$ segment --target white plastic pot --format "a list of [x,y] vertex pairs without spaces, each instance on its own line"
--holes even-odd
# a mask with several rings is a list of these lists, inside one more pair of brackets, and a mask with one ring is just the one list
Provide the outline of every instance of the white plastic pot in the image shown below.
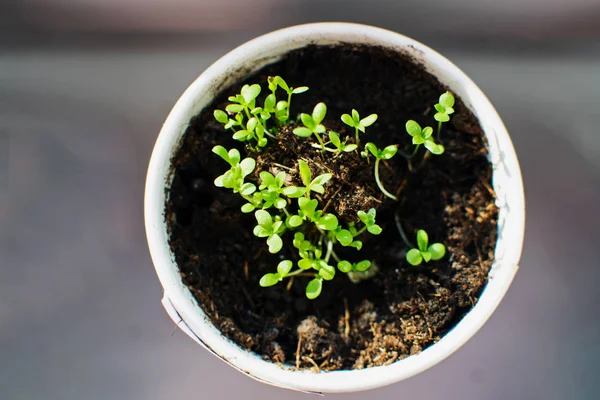
[[[290,389],[315,393],[360,391],[379,387],[403,380],[429,368],[446,358],[474,335],[492,314],[507,291],[517,271],[524,237],[525,210],[521,172],[511,140],[500,118],[492,105],[479,88],[457,67],[438,53],[418,42],[394,32],[368,26],[343,23],[320,23],[297,26],[273,32],[248,42],[232,51],[213,64],[192,83],[178,101],[167,118],[159,135],[149,164],[145,194],[145,223],[150,252],[158,275],[164,290],[163,304],[169,314],[181,329],[212,353],[235,368],[262,382]],[[308,371],[293,371],[263,360],[255,354],[242,349],[225,337],[216,329],[183,283],[169,246],[165,216],[165,188],[169,186],[172,177],[170,161],[191,118],[196,115],[213,100],[220,90],[244,78],[264,66],[277,60],[290,51],[310,44],[329,45],[343,42],[381,46],[409,54],[424,65],[426,69],[460,98],[479,120],[487,138],[493,169],[493,182],[499,208],[498,239],[495,252],[495,262],[490,272],[489,281],[474,308],[449,332],[438,342],[420,353],[386,366],[364,369],[315,373]]]

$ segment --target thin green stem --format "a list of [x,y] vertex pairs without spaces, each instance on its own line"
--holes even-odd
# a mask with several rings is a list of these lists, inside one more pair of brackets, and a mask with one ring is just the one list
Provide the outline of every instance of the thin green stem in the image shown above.
[[409,248],[413,248],[414,247],[410,241],[408,239],[403,229],[398,213],[395,213],[395,221],[396,225],[401,237],[404,242]]
[[438,121],[437,136],[437,141],[440,142],[441,133],[442,121]]
[[404,157],[409,161],[416,155],[421,145],[422,144],[417,144],[411,154],[407,154],[406,152],[402,151],[399,150],[399,154],[400,154]]
[[354,237],[358,236],[364,232],[366,231],[367,227],[368,226],[365,226],[362,228],[353,235]]
[[268,136],[274,139],[276,138],[276,136],[271,134],[272,133],[267,132],[269,131],[265,129],[264,133]]
[[377,158],[375,164],[374,172],[377,185],[384,195],[394,200],[397,200],[397,197],[392,194],[385,189],[380,180],[379,173],[379,164],[381,159]]
[[341,260],[334,250],[332,250],[331,255],[334,259],[335,261],[339,263]]
[[288,211],[287,212],[286,208],[281,209],[283,210],[287,217],[290,217],[290,215]]
[[358,127],[355,127],[355,141],[357,145],[360,145],[359,134],[359,132]]
[[331,256],[333,249],[333,242],[332,240],[328,240],[327,246],[327,250],[326,255],[324,259],[328,263]]
[[317,275],[316,273],[311,273],[304,271],[306,270],[299,269],[297,270],[292,272],[287,275],[286,278],[296,276],[300,276],[298,275],[313,277]]
[[321,147],[321,146],[316,144],[312,144],[312,147],[317,148],[319,148],[326,151],[334,153],[339,153],[340,151],[341,150],[332,149],[328,147]]
[[291,104],[292,91],[290,90],[288,93],[287,110],[286,114],[287,118],[286,121],[289,121],[290,114]]
[[315,135],[321,146],[321,150],[323,151],[325,150],[325,146],[320,136],[317,132],[313,132],[314,136]]

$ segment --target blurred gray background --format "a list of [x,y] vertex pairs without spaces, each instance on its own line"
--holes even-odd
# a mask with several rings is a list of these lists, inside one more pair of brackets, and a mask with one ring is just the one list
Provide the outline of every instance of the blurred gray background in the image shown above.
[[362,394],[329,397],[338,399],[512,399],[598,399],[600,350],[600,215],[600,0],[338,0],[4,0],[0,8],[0,400],[34,399],[55,400],[274,399],[306,399],[310,397],[258,384],[218,361],[176,329],[160,306],[161,290],[148,255],[143,228],[142,199],[146,165],[161,124],[179,95],[208,65],[232,48],[258,35],[283,26],[312,21],[349,21],[378,25],[409,35],[439,50],[466,71],[491,98],[511,133],[523,170],[527,200],[527,231],[520,273],[497,312],[475,337],[450,358],[421,375],[389,387]]

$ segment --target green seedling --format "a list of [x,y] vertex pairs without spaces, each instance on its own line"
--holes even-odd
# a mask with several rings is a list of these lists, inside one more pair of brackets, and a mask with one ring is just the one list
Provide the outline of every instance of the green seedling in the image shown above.
[[283,194],[291,198],[297,198],[303,196],[310,198],[310,193],[313,192],[320,194],[324,194],[325,190],[324,185],[331,180],[333,175],[329,173],[322,174],[313,179],[312,178],[312,173],[307,163],[303,160],[299,160],[299,173],[304,186],[304,187],[289,186],[283,189]]
[[240,161],[240,152],[236,149],[232,149],[228,151],[222,146],[218,145],[213,148],[212,151],[230,164],[231,168],[222,175],[216,178],[214,182],[215,186],[232,189],[234,193],[239,193],[246,198],[253,194],[256,190],[256,186],[251,183],[244,183],[245,177],[252,173],[257,162],[251,158],[246,158]]
[[392,194],[386,190],[381,182],[379,174],[379,165],[381,160],[389,160],[397,153],[398,149],[397,145],[390,145],[382,149],[378,149],[374,143],[370,142],[365,145],[366,150],[362,154],[364,158],[368,156],[367,149],[376,159],[374,168],[374,172],[376,183],[383,194],[392,199],[397,201],[397,197]]
[[278,216],[272,217],[268,211],[264,210],[258,210],[254,213],[258,224],[253,231],[254,235],[258,237],[267,237],[267,243],[270,253],[276,253],[280,251],[283,245],[280,235],[285,229],[284,223],[281,221],[281,217]]
[[348,261],[343,260],[343,261],[338,262],[337,266],[340,271],[344,273],[352,272],[360,271],[358,272],[363,272],[369,269],[371,265],[371,261],[367,260],[364,260],[357,263],[352,263]]
[[342,142],[338,134],[333,131],[328,132],[329,141],[336,149],[332,149],[328,147],[325,147],[324,150],[340,155],[343,152],[351,152],[357,149],[358,146],[355,144],[346,144],[346,141]]
[[432,154],[439,155],[444,153],[445,149],[443,145],[435,143],[433,136],[432,138],[433,129],[430,127],[421,128],[421,127],[417,122],[413,120],[409,120],[406,124],[406,130],[412,138],[412,143],[416,146],[411,156],[414,156],[417,152],[421,145],[425,144],[424,145]]
[[321,210],[317,210],[318,202],[316,199],[310,199],[303,197],[298,199],[299,215],[303,220],[313,222],[318,229],[324,231],[334,231],[338,226],[338,218],[333,214],[329,213],[325,213]]
[[[279,76],[269,77],[268,82],[269,89],[271,93],[267,98],[269,101],[269,106],[274,107],[276,118],[282,123],[287,123],[289,120],[291,103],[292,95],[303,93],[309,90],[309,88],[305,86],[295,88],[291,87]],[[288,94],[287,100],[281,100],[277,103],[276,100],[275,93],[278,87],[284,90]]]
[[377,235],[381,234],[382,230],[380,226],[376,224],[376,211],[373,207],[366,213],[363,211],[358,211],[357,215],[363,224],[366,225],[357,233],[360,234],[366,230],[373,235]]
[[378,114],[372,114],[362,119],[361,119],[357,110],[353,109],[351,113],[352,115],[347,114],[343,114],[341,117],[342,122],[351,127],[355,129],[355,142],[358,146],[360,143],[359,136],[359,132],[365,133],[366,127],[368,127],[375,123],[378,117]]
[[321,149],[325,150],[324,144],[320,135],[326,132],[326,128],[321,123],[326,116],[327,108],[325,104],[321,102],[315,106],[311,115],[303,113],[299,116],[304,126],[295,128],[293,131],[294,135],[307,138],[314,134],[321,146]]
[[441,128],[443,122],[448,122],[450,119],[450,115],[454,113],[454,108],[455,100],[452,94],[448,91],[440,96],[438,104],[435,104],[434,106],[437,112],[434,116],[434,120],[438,121],[437,136],[437,140],[440,141]]
[[362,247],[362,241],[354,239],[366,231],[367,231],[373,235],[378,235],[382,232],[382,228],[375,223],[376,211],[373,207],[366,213],[363,211],[358,211],[358,216],[360,220],[364,225],[360,230],[357,230],[354,223],[349,223],[348,229],[344,229],[339,225],[335,232],[335,239],[343,246],[348,246],[353,247],[360,251]]
[[428,234],[423,230],[418,230],[417,235],[417,248],[410,249],[406,254],[406,258],[409,263],[414,266],[420,265],[423,261],[428,262],[431,260],[439,260],[444,257],[446,251],[445,246],[441,243],[434,243],[428,246]]
[[286,277],[290,276],[290,272],[293,266],[292,261],[288,260],[283,260],[278,264],[277,269],[277,273],[268,273],[263,276],[260,280],[259,284],[263,287],[267,287],[272,286],[281,281]]

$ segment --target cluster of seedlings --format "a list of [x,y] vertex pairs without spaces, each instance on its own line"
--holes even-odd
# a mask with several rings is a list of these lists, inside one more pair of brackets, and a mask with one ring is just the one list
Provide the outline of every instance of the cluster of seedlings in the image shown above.
[[[240,210],[244,213],[254,212],[257,224],[252,232],[256,237],[265,238],[269,253],[278,253],[283,248],[284,240],[289,240],[298,253],[297,269],[291,260],[283,260],[277,265],[276,272],[265,274],[258,283],[264,287],[272,286],[288,278],[299,275],[312,277],[306,287],[306,296],[313,300],[320,295],[324,281],[332,280],[338,271],[347,275],[354,282],[370,278],[378,271],[374,260],[363,260],[358,256],[353,260],[342,259],[336,252],[337,246],[354,248],[360,254],[363,234],[380,235],[383,229],[376,223],[377,211],[373,208],[356,213],[360,223],[342,221],[333,213],[327,213],[314,194],[324,194],[333,174],[326,173],[315,176],[304,159],[297,162],[297,172],[302,185],[291,185],[285,171],[275,174],[262,170],[255,174],[256,159],[251,157],[241,158],[240,151],[217,145],[212,151],[229,164],[231,168],[214,180],[215,186],[233,190],[246,201]],[[406,131],[412,138],[413,149],[401,151],[395,143],[380,149],[370,141],[361,146],[361,138],[378,117],[375,113],[362,118],[354,108],[350,114],[343,114],[341,120],[354,133],[345,136],[328,129],[323,123],[328,107],[320,101],[310,113],[302,113],[294,119],[290,114],[291,96],[308,91],[306,86],[291,88],[280,76],[268,77],[268,94],[261,105],[257,104],[262,87],[257,84],[243,86],[239,94],[229,97],[230,102],[225,109],[214,111],[214,118],[233,134],[233,139],[245,143],[250,153],[259,153],[288,126],[293,127],[293,134],[312,141],[311,146],[320,150],[328,157],[340,157],[345,153],[358,152],[368,164],[373,157],[374,180],[383,194],[393,200],[399,200],[384,187],[379,175],[380,163],[400,154],[408,160],[410,170],[422,146],[426,149],[420,161],[425,162],[429,154],[442,155],[445,147],[439,143],[442,126],[454,112],[454,97],[448,91],[440,96],[434,119],[438,122],[436,136],[432,127],[421,127],[416,121],[410,120],[406,123]],[[417,233],[417,248],[410,249],[406,255],[407,261],[414,266],[443,258],[446,251],[442,243],[429,244],[428,234],[421,229]],[[248,176],[257,174],[260,182],[249,182]],[[413,247],[410,243],[402,232],[407,247]],[[283,90],[285,94],[283,99],[277,97]]]

